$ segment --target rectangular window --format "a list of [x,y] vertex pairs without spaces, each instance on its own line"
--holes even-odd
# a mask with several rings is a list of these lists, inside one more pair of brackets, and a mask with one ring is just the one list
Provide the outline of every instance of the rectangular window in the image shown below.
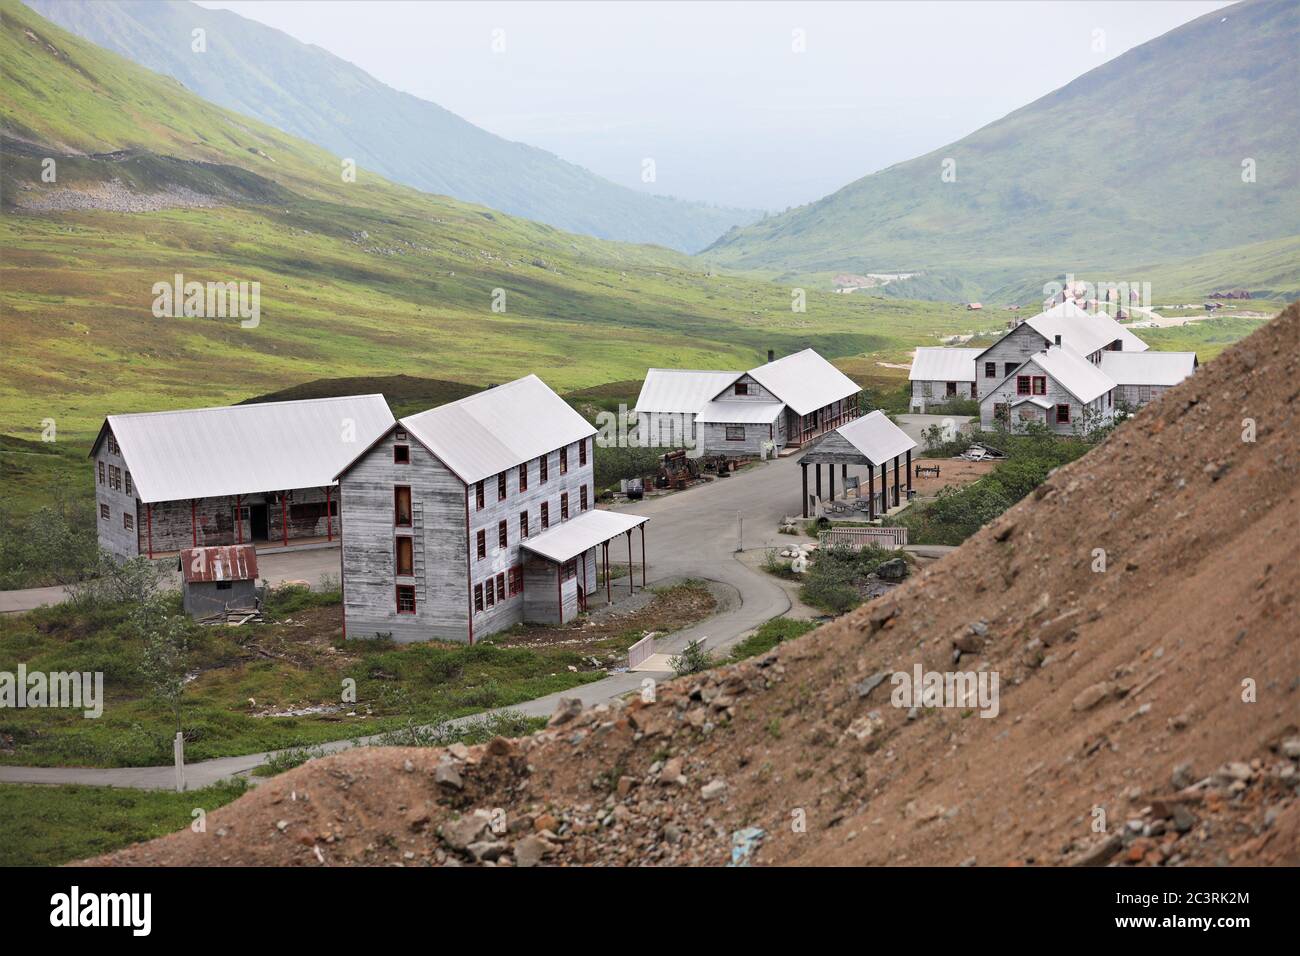
[[400,614],[414,614],[416,610],[416,606],[415,587],[411,585],[396,585],[396,598],[397,612]]
[[526,463],[520,465],[518,470],[519,484],[520,493],[526,491],[528,486],[528,467]]
[[588,487],[584,484],[580,489],[580,510],[584,511],[588,510]]
[[478,584],[474,586],[474,608],[476,612],[480,612],[484,610],[484,597],[482,584]]
[[585,438],[579,442],[579,462],[580,466],[585,466],[587,463],[587,440]]
[[997,378],[997,367],[996,362],[984,362],[984,374],[986,378]]
[[509,569],[509,595],[512,596],[522,593],[523,589],[523,572],[521,566],[515,566]]
[[503,472],[497,476],[497,487],[498,501],[505,500],[507,496],[507,485],[506,474]]
[[1019,367],[1020,363],[1010,362],[1006,362],[1004,365],[1004,376],[1009,376]]
[[101,485],[105,483],[105,465],[102,461],[98,463],[98,481]]
[[123,512],[123,525],[124,529],[129,531],[134,530],[134,517],[128,512]]
[[475,490],[476,510],[482,510],[485,506],[485,495],[484,482],[481,480],[475,484]]
[[227,581],[216,582],[216,590],[233,590],[233,582]]
[[482,559],[486,557],[486,539],[485,530],[478,530],[476,537],[476,548],[477,558]]
[[396,486],[394,490],[394,522],[396,526],[405,527],[411,526],[411,490],[409,486]]
[[130,472],[128,470],[125,474],[125,491],[128,495],[133,493],[133,484]]
[[504,549],[508,548],[508,538],[507,521],[503,519],[499,521],[498,530],[498,544],[499,548]]
[[745,441],[745,430],[743,425],[727,425],[725,428],[725,440],[730,441]]
[[394,429],[393,436],[394,440],[400,442],[404,442],[408,440],[408,435],[405,429],[400,427]]
[[519,530],[521,539],[526,539],[529,535],[529,519],[527,511],[519,513]]
[[110,518],[110,508],[108,504],[100,503],[100,517],[106,520]]
[[559,452],[560,470],[561,475],[567,474],[568,468],[568,451],[567,447],[562,447]]
[[548,459],[546,455],[544,455],[539,458],[539,481],[543,483],[548,482]]
[[945,392],[946,397],[955,397],[957,393],[957,382],[947,382]]
[[970,398],[974,399],[978,398],[978,394],[977,383],[973,382],[970,385]]
[[108,449],[110,453],[116,455],[120,454],[120,448],[114,436],[110,433],[107,438]]
[[1029,395],[1031,392],[1031,381],[1030,376],[1021,375],[1017,377],[1017,395]]
[[734,394],[738,396],[744,396],[748,395],[748,383],[742,382],[737,382],[734,386]]
[[504,573],[499,573],[496,578],[496,589],[498,600],[505,600],[506,596],[506,579]]
[[1058,404],[1056,407],[1056,423],[1070,423],[1070,404]]
[[543,502],[540,506],[540,518],[542,530],[546,530],[549,526],[549,503]]
[[494,585],[494,579],[490,577],[485,582],[486,603],[488,607],[492,607],[496,601],[496,593]]
[[1034,395],[1046,395],[1046,376],[1034,376],[1032,382]]
[[410,464],[410,450],[409,445],[393,445],[393,462],[396,464]]
[[397,536],[396,540],[396,574],[402,576],[409,576],[413,574],[413,539],[409,536]]
[[562,521],[568,519],[569,515],[569,496],[567,492],[561,494],[560,503],[560,516]]

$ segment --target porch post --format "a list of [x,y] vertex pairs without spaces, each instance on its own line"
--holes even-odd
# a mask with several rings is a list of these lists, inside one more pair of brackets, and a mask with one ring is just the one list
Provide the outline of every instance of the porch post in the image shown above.
[[828,472],[830,500],[834,501],[836,497],[835,480],[835,473],[834,464],[830,463],[827,468]]
[[841,472],[842,484],[846,495],[847,494],[848,486],[848,468],[847,464],[841,464]]
[[875,520],[875,473],[874,464],[868,461],[867,465],[868,469],[868,514],[869,520]]
[[287,549],[288,543],[287,518],[287,498],[286,493],[281,493],[282,515],[282,540],[283,544]]
[[802,517],[806,519],[809,517],[808,512],[808,485],[807,462],[801,462],[802,482]]
[[557,575],[557,591],[559,623],[563,625],[563,612],[562,573],[562,564],[556,563]]
[[631,529],[626,532],[627,539],[629,562],[628,574],[629,580],[629,593],[633,595],[635,590],[634,579],[633,564],[632,541]]
[[887,495],[887,469],[886,464],[882,462],[880,471],[881,483],[882,511],[882,519],[889,509],[889,505]]
[[814,464],[816,477],[815,488],[816,497],[820,500],[822,499],[822,467],[820,461]]
[[603,543],[604,562],[607,587],[607,603],[612,605],[612,585],[609,566],[609,541]]
[[327,537],[327,541],[332,542],[332,524],[331,491],[330,486],[326,486]]
[[642,523],[640,527],[641,531],[642,557],[642,567],[643,591],[646,586],[646,554],[645,531],[646,523]]
[[896,506],[901,504],[899,496],[899,458],[896,454],[893,459],[894,479],[893,484],[894,502]]
[[[586,552],[584,551],[581,556],[582,564],[583,598],[584,603],[589,601],[589,593],[588,582],[586,572]],[[580,606],[581,611],[586,609]]]
[[147,547],[148,559],[153,560],[152,529],[152,503],[146,503],[147,513]]
[[907,489],[910,498],[912,490],[913,473],[912,460],[912,453],[910,448],[906,452]]

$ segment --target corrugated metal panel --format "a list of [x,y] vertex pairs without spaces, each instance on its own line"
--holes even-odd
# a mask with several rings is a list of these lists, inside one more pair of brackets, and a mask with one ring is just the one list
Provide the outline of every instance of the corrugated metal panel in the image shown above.
[[976,378],[975,359],[985,350],[978,348],[918,347],[909,372],[909,380],[932,381],[954,381],[973,382]]
[[464,482],[473,483],[595,434],[596,429],[534,374],[403,419],[401,423]]
[[835,430],[875,465],[880,465],[916,447],[917,443],[887,417],[884,412],[877,410],[842,426]]
[[371,395],[111,416],[106,421],[121,448],[140,500],[149,503],[332,485],[334,475],[395,422],[382,394]]
[[541,534],[521,541],[521,548],[558,563],[571,559],[591,548],[641,525],[649,521],[648,517],[602,510],[587,511]]
[[1083,403],[1088,403],[1115,387],[1116,383],[1100,369],[1069,347],[1053,347],[1036,354],[1030,360],[1042,368],[1058,383]]
[[800,415],[806,414],[858,393],[860,387],[812,349],[807,349],[751,370],[748,374]]
[[786,406],[781,403],[750,401],[714,401],[706,404],[696,416],[696,421],[700,423],[731,424],[769,424],[775,421]]
[[742,373],[725,371],[685,370],[650,368],[647,372],[635,409],[638,413],[657,412],[694,413],[738,379]]
[[1049,343],[1053,343],[1057,334],[1061,335],[1063,343],[1085,357],[1119,339],[1125,352],[1144,352],[1149,348],[1144,342],[1104,312],[1090,313],[1080,308],[1071,301],[1067,301],[1026,320],[1027,324],[1046,337]]
[[1194,372],[1196,365],[1196,352],[1168,352],[1149,351],[1145,352],[1107,352],[1103,354],[1100,369],[1119,385],[1138,385],[1169,386],[1176,385]]
[[215,582],[257,580],[258,568],[255,547],[250,544],[183,549],[179,556],[184,582]]

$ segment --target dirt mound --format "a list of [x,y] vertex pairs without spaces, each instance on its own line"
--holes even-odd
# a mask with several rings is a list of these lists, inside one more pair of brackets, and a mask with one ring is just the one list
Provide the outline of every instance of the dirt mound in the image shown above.
[[[308,763],[210,815],[206,834],[185,832],[105,857],[115,864],[290,864],[472,862],[853,864],[1300,863],[1300,641],[1300,519],[1297,402],[1300,398],[1300,307],[1295,307],[1169,393],[954,553],[885,597],[763,657],[659,686],[657,699],[560,715],[561,723],[531,738],[449,750],[363,749]],[[956,707],[895,707],[893,672],[911,673],[918,663],[927,672],[963,671],[998,675],[997,715],[981,718],[979,703]]]

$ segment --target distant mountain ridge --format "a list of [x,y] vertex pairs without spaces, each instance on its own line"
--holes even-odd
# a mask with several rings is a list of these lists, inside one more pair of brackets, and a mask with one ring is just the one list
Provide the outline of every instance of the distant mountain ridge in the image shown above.
[[[686,252],[697,251],[732,227],[755,221],[762,214],[643,193],[614,183],[543,150],[504,139],[479,128],[438,105],[388,87],[359,68],[319,47],[304,44],[284,33],[228,11],[206,9],[182,0],[30,0],[27,5],[54,23],[151,70],[174,77],[197,95],[314,143],[394,181],[598,238],[658,244]],[[192,52],[192,30],[205,29],[206,53]]]
[[883,294],[914,298],[975,297],[1042,271],[1046,278],[1087,268],[1119,270],[1144,263],[1173,261],[1300,235],[1300,57],[1300,5],[1291,0],[1251,0],[1211,13],[1127,52],[1061,88],[948,146],[857,180],[827,198],[730,232],[701,255],[711,264],[786,279],[813,277],[829,285],[834,274],[905,270],[925,273],[920,278],[890,284]]

